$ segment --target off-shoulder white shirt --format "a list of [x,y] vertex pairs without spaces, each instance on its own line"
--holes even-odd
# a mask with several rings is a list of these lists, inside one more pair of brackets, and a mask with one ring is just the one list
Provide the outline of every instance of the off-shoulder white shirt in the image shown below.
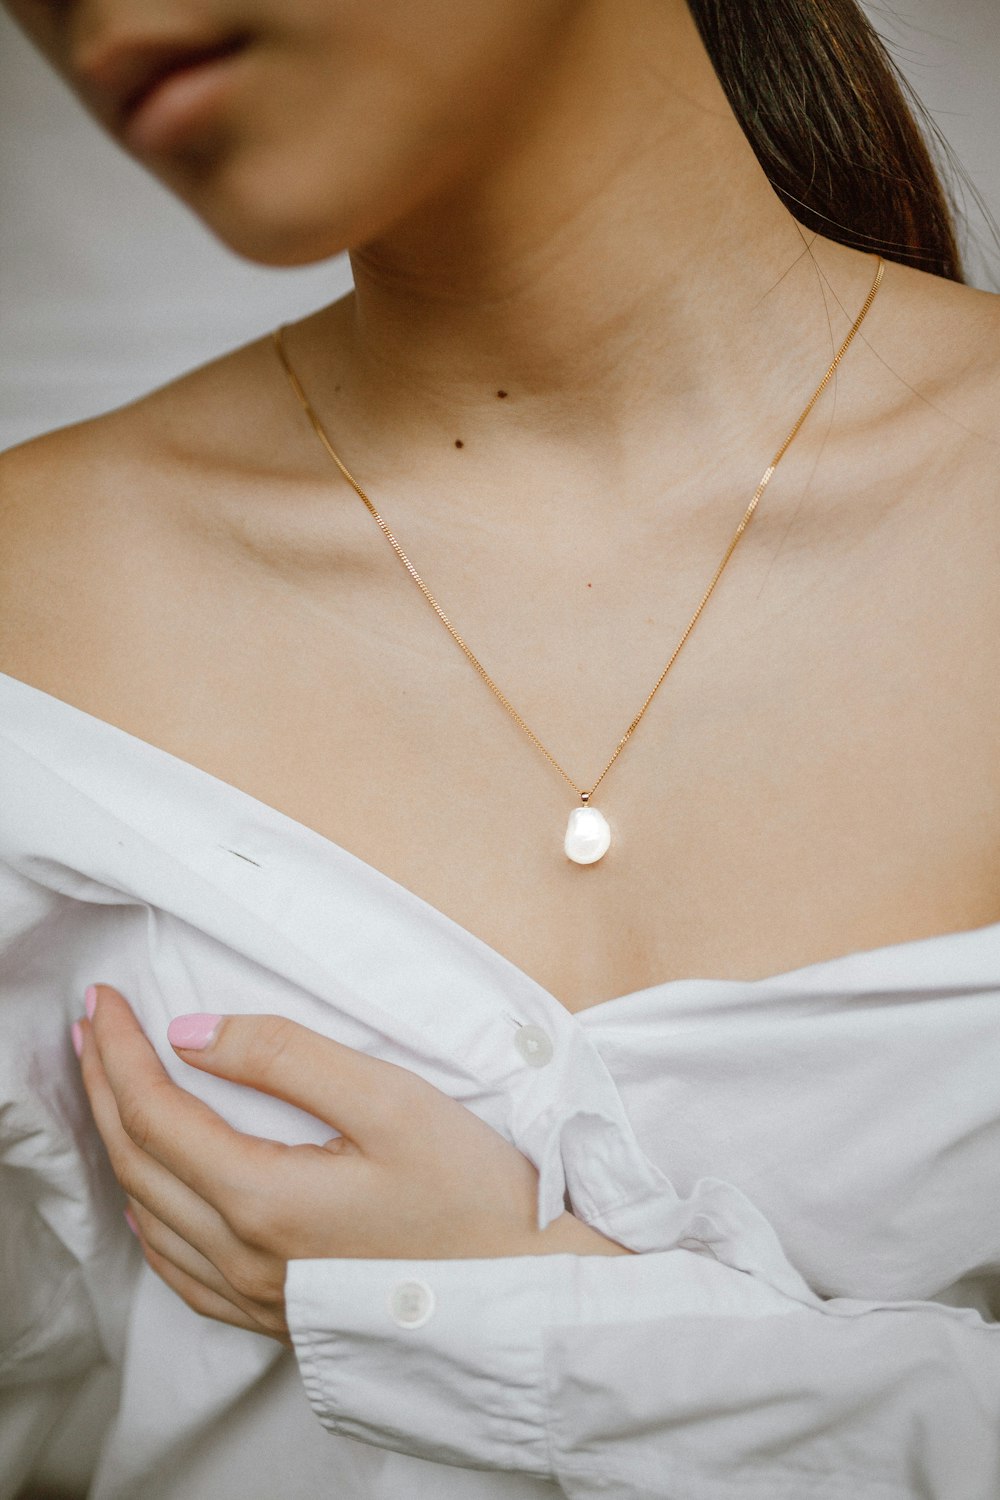
[[[332,842],[221,780],[27,684],[0,673],[0,1167],[3,1198],[0,1318],[0,1497],[15,1493],[80,1380],[101,1361],[123,1367],[122,1396],[89,1491],[95,1500],[496,1500],[565,1495],[577,1500],[997,1500],[1000,1484],[1000,925],[850,955],[759,981],[672,980],[571,1015],[535,981],[433,907]],[[131,1000],[170,1074],[242,1129],[290,1141],[326,1139],[329,1129],[283,1103],[183,1067],[164,1040],[169,1018],[192,1010],[278,1013],[419,1073],[501,1131],[538,1166],[541,1222],[564,1206],[641,1255],[431,1262],[312,1260],[290,1264],[286,1292],[295,1356],[266,1338],[198,1318],[144,1266],[121,1218],[121,1199],[90,1120],[66,1030],[90,981],[112,983]]]

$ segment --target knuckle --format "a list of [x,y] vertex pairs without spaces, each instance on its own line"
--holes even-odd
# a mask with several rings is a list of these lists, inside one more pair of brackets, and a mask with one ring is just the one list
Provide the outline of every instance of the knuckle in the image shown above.
[[193,1283],[187,1286],[181,1291],[176,1291],[191,1309],[204,1318],[218,1321],[218,1304],[210,1292],[199,1284]]
[[109,1145],[105,1143],[105,1150],[112,1173],[128,1198],[137,1199],[140,1185],[131,1152],[114,1143]]
[[188,1276],[180,1277],[173,1263],[151,1246],[147,1241],[142,1248],[147,1263],[156,1275],[193,1311],[203,1318],[218,1320],[218,1302],[211,1290],[195,1279]]
[[243,1043],[243,1061],[249,1077],[266,1077],[282,1065],[292,1046],[296,1035],[295,1024],[281,1016],[262,1016],[253,1018],[253,1022]]
[[162,1254],[166,1248],[165,1239],[160,1222],[151,1214],[144,1215],[142,1220],[133,1212],[134,1217],[139,1226],[144,1252],[151,1252],[155,1254]]
[[159,1266],[167,1266],[172,1264],[170,1257],[176,1248],[171,1233],[154,1215],[147,1214],[141,1226],[142,1246],[147,1259],[151,1261],[155,1257]]
[[120,1102],[119,1113],[123,1130],[132,1142],[141,1149],[145,1149],[151,1137],[151,1123],[147,1106],[143,1100],[133,1098]]
[[283,1336],[287,1338],[288,1332],[287,1322],[283,1309],[265,1307],[256,1309],[254,1316],[263,1331],[272,1336]]
[[152,1267],[165,1280],[169,1279],[171,1272],[171,1264],[167,1259],[160,1248],[144,1233],[142,1247],[144,1256]]
[[133,1093],[119,1101],[119,1116],[123,1130],[134,1145],[145,1151],[148,1149],[156,1134],[156,1110],[159,1094],[158,1087],[147,1088],[142,1094]]
[[227,1226],[236,1239],[245,1245],[261,1249],[269,1249],[281,1233],[285,1219],[280,1200],[288,1148],[275,1144],[272,1150],[263,1149],[256,1160],[253,1177],[244,1183],[231,1183],[217,1198],[216,1205]]
[[197,1292],[195,1283],[189,1281],[182,1286],[175,1267],[172,1262],[157,1249],[147,1238],[142,1245],[144,1257],[152,1270],[173,1290],[186,1301]]
[[272,1224],[272,1217],[261,1195],[235,1191],[225,1206],[224,1219],[230,1230],[241,1244],[253,1248],[264,1248],[269,1241]]
[[275,1302],[276,1296],[273,1276],[270,1274],[269,1267],[254,1256],[237,1257],[227,1268],[225,1274],[226,1280],[234,1292],[242,1299],[259,1307],[265,1307]]
[[179,1278],[173,1264],[146,1242],[144,1246],[145,1259],[154,1272],[188,1307],[204,1318],[217,1319],[217,1302],[211,1290],[191,1277]]

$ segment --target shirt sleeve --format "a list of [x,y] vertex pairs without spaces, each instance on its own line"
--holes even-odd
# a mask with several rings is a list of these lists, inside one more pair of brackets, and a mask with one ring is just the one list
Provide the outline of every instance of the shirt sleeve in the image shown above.
[[1000,1328],[975,1312],[930,1302],[882,1303],[794,1296],[707,1254],[680,1248],[626,1257],[549,1257],[430,1262],[310,1260],[290,1263],[286,1288],[288,1317],[308,1398],[324,1427],[364,1442],[455,1465],[515,1472],[555,1481],[572,1500],[678,1500],[958,1500],[989,1500],[1000,1493]]

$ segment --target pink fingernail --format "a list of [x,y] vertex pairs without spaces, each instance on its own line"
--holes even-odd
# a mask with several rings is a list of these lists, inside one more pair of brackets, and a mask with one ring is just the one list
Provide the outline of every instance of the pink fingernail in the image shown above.
[[139,1238],[139,1229],[136,1221],[130,1209],[126,1207],[123,1212],[126,1223],[134,1235]]
[[167,1033],[169,1042],[175,1047],[188,1050],[202,1050],[210,1044],[223,1017],[221,1015],[206,1013],[196,1013],[178,1017],[171,1021]]
[[85,1007],[87,1018],[92,1020],[97,1001],[97,991],[96,986],[90,985],[85,992]]
[[83,1041],[82,1027],[78,1021],[74,1021],[71,1026],[71,1037],[73,1048],[78,1058],[82,1055]]

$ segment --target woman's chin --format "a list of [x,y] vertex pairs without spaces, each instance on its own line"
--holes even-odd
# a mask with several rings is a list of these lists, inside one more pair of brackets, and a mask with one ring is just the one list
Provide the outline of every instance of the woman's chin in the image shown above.
[[156,174],[226,247],[242,258],[265,266],[292,267],[321,262],[369,240],[395,218],[391,204],[384,215],[374,211],[370,195],[352,190],[352,184],[331,184],[329,180],[296,181],[289,175],[252,162],[230,161],[200,175],[174,170]]
[[290,228],[286,230],[272,226],[264,227],[259,224],[232,226],[221,226],[207,221],[207,226],[226,247],[241,258],[262,266],[274,268],[293,268],[317,263],[333,258],[349,247],[341,238],[321,233],[298,232]]
[[317,195],[311,195],[306,203],[277,189],[269,192],[263,180],[251,183],[248,190],[238,191],[233,184],[218,181],[192,188],[189,183],[166,182],[218,240],[239,257],[269,267],[296,267],[326,260],[344,251],[352,241],[351,217],[333,210],[323,213],[317,206]]

